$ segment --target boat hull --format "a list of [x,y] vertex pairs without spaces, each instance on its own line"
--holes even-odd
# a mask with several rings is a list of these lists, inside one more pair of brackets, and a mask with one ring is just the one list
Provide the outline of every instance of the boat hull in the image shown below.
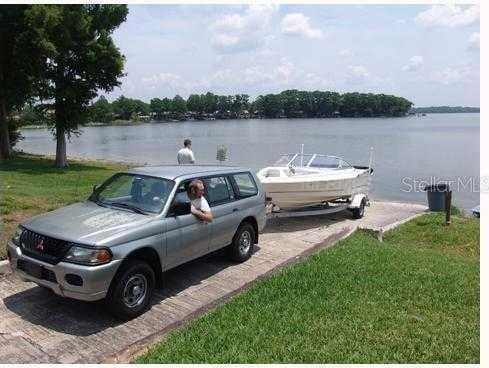
[[364,170],[352,169],[351,172],[343,173],[338,173],[338,175],[311,175],[286,178],[269,178],[258,175],[266,191],[268,197],[272,199],[273,204],[285,210],[290,210],[317,205],[322,203],[339,199],[348,198],[357,193],[367,193],[370,181],[370,170]]

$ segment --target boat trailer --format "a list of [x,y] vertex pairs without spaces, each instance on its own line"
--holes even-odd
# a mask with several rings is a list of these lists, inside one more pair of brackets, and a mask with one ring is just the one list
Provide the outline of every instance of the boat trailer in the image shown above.
[[314,216],[330,214],[340,212],[346,210],[350,210],[352,213],[354,218],[358,219],[363,217],[365,213],[365,207],[370,206],[368,195],[361,193],[353,195],[350,199],[345,199],[328,202],[324,202],[320,205],[307,207],[291,211],[278,209],[273,203],[270,198],[267,198],[267,219],[297,217]]

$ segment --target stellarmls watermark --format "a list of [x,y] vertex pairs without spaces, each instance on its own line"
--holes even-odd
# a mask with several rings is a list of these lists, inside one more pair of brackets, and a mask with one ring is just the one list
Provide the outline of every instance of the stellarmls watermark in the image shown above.
[[406,193],[411,193],[424,192],[426,187],[436,186],[440,184],[447,184],[452,192],[461,192],[484,193],[489,192],[489,176],[475,177],[459,177],[455,179],[445,180],[434,176],[427,179],[421,179],[413,177],[404,177],[402,180],[402,191]]

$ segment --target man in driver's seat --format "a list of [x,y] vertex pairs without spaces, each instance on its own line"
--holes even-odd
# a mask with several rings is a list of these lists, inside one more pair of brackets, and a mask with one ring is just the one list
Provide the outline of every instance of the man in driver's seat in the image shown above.
[[211,222],[213,218],[210,207],[207,201],[203,195],[205,190],[204,185],[202,181],[197,179],[193,179],[190,183],[187,189],[187,194],[191,202],[191,213],[202,221]]

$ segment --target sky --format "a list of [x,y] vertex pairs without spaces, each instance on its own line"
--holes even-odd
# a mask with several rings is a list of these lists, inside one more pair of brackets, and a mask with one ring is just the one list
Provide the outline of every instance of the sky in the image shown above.
[[112,100],[121,95],[148,101],[152,98],[172,97],[178,94],[186,98],[191,93],[247,94],[254,98],[260,94],[273,93],[288,89],[384,93],[405,97],[418,106],[447,105],[480,106],[480,11],[477,5],[130,5],[127,20],[114,33],[114,40],[126,58],[125,73],[121,86],[107,96]]

